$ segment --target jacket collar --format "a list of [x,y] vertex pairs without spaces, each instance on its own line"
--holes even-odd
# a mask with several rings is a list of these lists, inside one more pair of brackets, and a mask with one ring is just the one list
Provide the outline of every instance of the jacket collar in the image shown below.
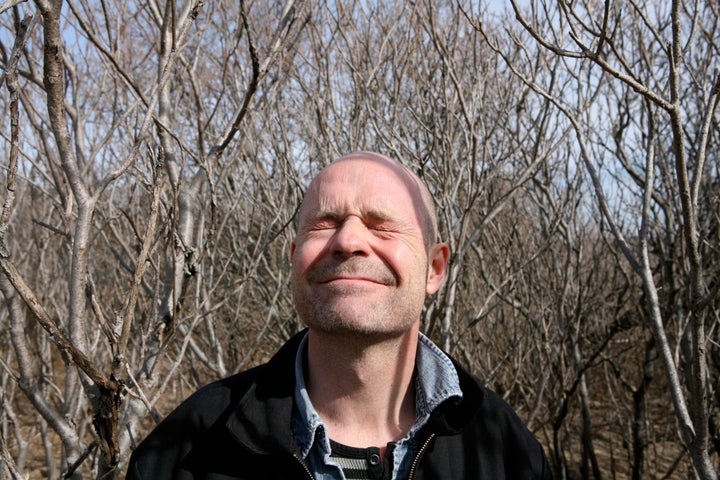
[[304,335],[304,331],[294,336],[273,356],[269,362],[248,372],[252,374],[251,384],[228,419],[226,426],[237,441],[255,453],[269,455],[295,451],[291,425],[294,391],[295,387],[294,368],[295,355],[299,344]]

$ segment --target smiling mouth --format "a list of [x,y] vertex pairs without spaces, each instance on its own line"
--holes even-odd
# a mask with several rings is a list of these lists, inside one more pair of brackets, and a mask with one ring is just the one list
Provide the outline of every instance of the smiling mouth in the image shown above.
[[361,282],[372,283],[382,285],[386,285],[386,283],[372,278],[365,277],[343,276],[339,276],[337,277],[333,277],[319,282],[317,283],[324,284],[328,284],[336,282]]
[[312,284],[335,284],[339,285],[345,282],[348,286],[353,283],[359,286],[363,284],[374,284],[386,286],[395,286],[399,284],[399,280],[395,274],[389,269],[380,265],[364,264],[357,260],[346,260],[339,263],[321,263],[310,268],[307,273],[307,281]]

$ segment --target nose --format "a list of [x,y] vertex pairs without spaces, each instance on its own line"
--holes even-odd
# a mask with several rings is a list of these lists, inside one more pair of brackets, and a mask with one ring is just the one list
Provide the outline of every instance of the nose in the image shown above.
[[350,256],[365,256],[369,254],[368,237],[369,232],[367,228],[359,218],[353,217],[349,217],[338,227],[334,234],[332,239],[331,250],[334,255],[349,257]]

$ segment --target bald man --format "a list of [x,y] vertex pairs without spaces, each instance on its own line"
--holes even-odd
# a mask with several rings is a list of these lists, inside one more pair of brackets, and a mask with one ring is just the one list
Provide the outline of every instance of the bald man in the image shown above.
[[542,448],[507,404],[420,333],[420,319],[425,297],[438,291],[444,282],[449,254],[448,245],[439,241],[436,215],[430,191],[416,175],[396,161],[373,152],[356,152],[334,162],[313,178],[299,210],[296,235],[291,248],[291,285],[296,311],[307,328],[288,341],[268,363],[202,388],[171,413],[132,454],[127,479],[481,479],[550,479],[551,473]]

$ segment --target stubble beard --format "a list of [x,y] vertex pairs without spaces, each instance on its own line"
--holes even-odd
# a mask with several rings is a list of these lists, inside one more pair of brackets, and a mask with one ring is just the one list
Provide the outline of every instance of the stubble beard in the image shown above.
[[312,302],[310,312],[304,315],[300,314],[302,321],[311,328],[330,334],[343,334],[356,335],[371,338],[393,338],[405,333],[413,323],[410,319],[409,312],[397,311],[393,312],[387,304],[379,304],[375,303],[356,307],[336,303],[332,304]]
[[[361,261],[346,260],[340,263],[317,266],[308,271],[304,282],[293,277],[292,290],[296,310],[302,322],[310,328],[327,334],[357,336],[372,341],[394,338],[404,335],[419,320],[424,300],[424,289],[420,298],[409,298],[416,293],[414,289],[403,292],[398,277],[385,266],[365,264]],[[377,298],[364,289],[351,286],[323,286],[322,282],[331,277],[339,274],[362,274],[377,280],[379,284],[376,288],[387,289],[387,293]],[[364,301],[360,300],[363,295],[369,297]]]

